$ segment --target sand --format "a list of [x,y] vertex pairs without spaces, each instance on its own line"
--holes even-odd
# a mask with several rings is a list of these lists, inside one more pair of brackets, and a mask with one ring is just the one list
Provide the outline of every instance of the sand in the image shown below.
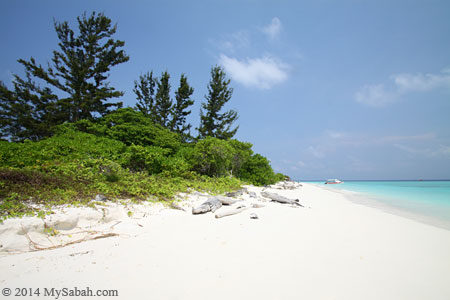
[[[39,288],[42,295],[27,299],[56,299],[43,296],[44,288],[67,289],[117,290],[119,296],[112,299],[335,299],[409,299],[450,299],[450,231],[422,223],[373,208],[353,203],[342,194],[304,183],[300,188],[293,190],[267,189],[290,198],[298,198],[305,208],[298,208],[271,202],[264,202],[265,208],[249,209],[239,214],[218,219],[211,213],[193,216],[189,211],[172,210],[159,206],[138,207],[135,215],[131,217],[119,213],[108,222],[84,225],[92,229],[101,228],[102,232],[118,232],[119,236],[83,242],[58,249],[14,254],[0,252],[0,288],[11,288],[14,295],[15,288]],[[206,199],[198,195],[192,195],[182,204],[187,208]],[[7,234],[10,240],[13,233],[4,233],[0,237],[0,245]],[[250,213],[256,213],[259,219],[249,219]],[[248,189],[259,194],[260,188],[252,187]],[[66,232],[77,230],[68,226]],[[245,196],[247,202],[253,200]],[[110,229],[120,219],[120,223]]]

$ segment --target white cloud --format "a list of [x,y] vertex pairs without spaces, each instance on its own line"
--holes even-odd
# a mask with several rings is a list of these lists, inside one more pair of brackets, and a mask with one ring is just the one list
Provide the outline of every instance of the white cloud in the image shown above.
[[325,156],[325,152],[323,148],[322,150],[320,146],[309,146],[308,149],[308,153],[309,151],[314,157],[319,158],[324,158]]
[[219,64],[223,66],[232,79],[242,84],[247,87],[254,87],[262,89],[270,89],[271,87],[284,81],[288,78],[287,70],[290,69],[288,65],[270,56],[264,56],[261,58],[255,58],[244,60],[240,60],[236,58],[229,57],[225,54],[221,54],[219,60]]
[[276,17],[274,17],[269,25],[266,26],[262,28],[262,31],[269,36],[270,39],[272,39],[276,38],[281,31],[282,27],[282,25],[280,19]]
[[402,136],[385,136],[380,138],[379,141],[382,142],[389,142],[408,141],[426,141],[433,140],[437,137],[435,133],[427,133],[425,134],[412,135],[406,136],[408,135]]
[[355,94],[355,98],[357,102],[365,104],[370,106],[377,107],[382,107],[390,103],[394,102],[397,98],[397,94],[390,92],[385,89],[384,85],[380,84],[376,85],[366,85]]
[[446,86],[450,88],[450,74],[445,73],[436,75],[434,74],[422,74],[403,74],[395,75],[391,77],[401,93],[413,91],[419,91],[423,92],[431,90],[437,88]]
[[297,165],[301,167],[305,167],[307,164],[306,163],[302,161],[298,161],[297,164]]
[[423,73],[411,74],[406,73],[389,76],[393,82],[394,86],[390,91],[386,89],[383,84],[365,85],[359,91],[355,93],[355,97],[356,101],[374,107],[382,107],[387,105],[396,101],[405,94],[415,92],[426,92],[440,88],[450,88],[450,74],[449,69],[444,69],[440,74],[421,74]]
[[432,155],[435,156],[442,156],[450,158],[450,146],[440,145],[438,149],[432,152]]
[[326,134],[330,137],[334,139],[339,139],[347,137],[349,135],[345,132],[329,130],[326,130]]

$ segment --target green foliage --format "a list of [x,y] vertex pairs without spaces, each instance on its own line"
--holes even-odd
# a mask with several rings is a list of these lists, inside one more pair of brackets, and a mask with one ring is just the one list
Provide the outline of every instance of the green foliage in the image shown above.
[[161,78],[157,82],[157,90],[155,98],[155,106],[154,108],[155,114],[152,116],[155,122],[165,128],[169,128],[170,124],[169,120],[172,112],[173,102],[170,96],[170,92],[171,86],[169,82],[170,76],[167,71],[162,73]]
[[145,115],[130,108],[123,108],[112,112],[95,122],[83,121],[76,123],[77,129],[100,136],[103,136],[120,141],[128,145],[155,146],[169,149],[173,152],[176,152],[180,146],[180,139],[178,135],[154,123]]
[[211,69],[211,79],[208,85],[208,95],[205,96],[207,103],[202,103],[201,116],[201,123],[198,129],[200,139],[209,136],[221,139],[229,139],[233,137],[237,131],[238,127],[231,129],[232,125],[238,118],[237,112],[233,110],[229,110],[223,113],[220,113],[223,107],[231,98],[233,90],[229,85],[231,80],[226,79],[226,75],[223,69],[218,66],[216,66]]
[[[0,218],[37,214],[42,215],[38,208],[30,206],[32,202],[48,206],[66,204],[88,204],[99,193],[106,195],[109,199],[119,198],[171,200],[176,193],[196,190],[219,193],[238,188],[242,183],[238,178],[201,176],[193,171],[191,160],[196,148],[185,144],[174,156],[169,154],[171,149],[152,146],[131,145],[127,146],[122,142],[74,130],[75,124],[64,124],[55,136],[38,142],[13,143],[4,141],[0,141]],[[231,150],[232,146],[226,145],[227,150]]]
[[241,142],[237,140],[233,139],[234,140],[229,140],[228,142],[233,148],[232,163],[231,161],[232,171],[233,175],[234,175],[240,178],[241,176],[241,169],[244,164],[250,159],[253,154],[252,148],[252,144],[251,143]]
[[27,138],[33,140],[37,140],[45,136],[49,136],[54,125],[60,123],[60,119],[55,108],[57,98],[48,88],[42,89],[32,82],[30,73],[26,71],[26,81],[15,74],[13,82],[14,90],[10,91],[0,80],[0,137],[9,137],[16,142]]
[[83,119],[94,119],[94,113],[105,114],[110,107],[121,106],[121,104],[108,103],[109,99],[122,96],[123,92],[117,91],[108,84],[107,80],[111,67],[128,61],[129,57],[120,49],[126,43],[110,38],[116,33],[116,26],[102,13],[93,13],[88,16],[86,13],[77,18],[78,24],[78,35],[69,27],[68,22],[55,22],[54,26],[59,40],[60,51],[53,51],[53,67],[49,66],[46,71],[41,65],[37,65],[33,57],[29,61],[19,60],[31,74],[68,95],[58,101],[65,115],[65,120],[73,122]]
[[96,160],[100,159],[119,160],[123,154],[127,150],[125,145],[121,142],[102,137],[97,137],[93,135],[68,129],[68,130],[48,139],[37,142],[26,141],[23,143],[12,143],[4,141],[0,141],[0,160],[1,166],[13,168],[24,168],[43,171],[52,171],[54,167],[64,163],[73,163],[82,160]]
[[[29,215],[33,214],[33,209],[27,206],[24,202],[20,194],[16,192],[12,192],[8,194],[3,191],[0,195],[3,196],[0,204],[0,222],[8,217],[21,217],[25,215]],[[4,197],[3,194],[6,194]]]
[[[53,127],[66,121],[73,122],[83,119],[93,119],[97,116],[106,114],[111,107],[120,107],[122,103],[110,103],[110,99],[122,96],[123,92],[117,91],[109,85],[107,81],[111,67],[126,62],[130,58],[120,48],[124,46],[124,42],[112,38],[116,31],[116,26],[111,25],[111,20],[102,14],[91,13],[88,17],[85,12],[78,20],[78,35],[70,28],[67,22],[60,23],[55,21],[54,27],[58,37],[60,50],[53,51],[52,64],[48,64],[47,68],[37,64],[32,56],[29,61],[21,59],[17,60],[25,67],[26,80],[16,75],[13,84],[15,88],[11,91],[0,81],[0,136],[10,136],[12,140],[22,140],[26,139],[37,140],[51,135]],[[33,78],[45,83],[47,86],[43,88],[36,83]],[[51,90],[56,89],[58,93]]]
[[176,101],[173,107],[171,125],[171,130],[178,133],[184,141],[188,140],[190,137],[190,128],[193,126],[190,124],[186,124],[186,117],[192,112],[188,108],[194,104],[194,101],[190,98],[194,91],[194,89],[188,84],[186,75],[182,74],[180,79],[180,83],[179,87],[175,93],[175,97]]
[[254,154],[243,164],[241,168],[239,173],[239,177],[244,180],[256,185],[265,185],[274,183],[278,181],[279,177],[274,173],[272,168],[268,159],[259,154]]
[[155,86],[158,79],[153,77],[153,72],[149,72],[139,77],[139,81],[134,80],[134,88],[133,90],[137,98],[136,109],[141,112],[145,115],[151,118],[155,115]]
[[194,169],[201,174],[211,176],[223,176],[228,175],[231,170],[232,161],[233,153],[233,147],[226,141],[222,140],[212,137],[208,137],[204,139],[199,141],[198,141],[194,148],[193,157],[194,163],[195,161]]
[[138,145],[133,145],[128,148],[129,151],[126,165],[129,169],[136,172],[139,171],[145,171],[149,174],[157,174],[163,171],[163,165],[166,158],[170,150],[158,147],[150,146],[146,146],[146,147]]

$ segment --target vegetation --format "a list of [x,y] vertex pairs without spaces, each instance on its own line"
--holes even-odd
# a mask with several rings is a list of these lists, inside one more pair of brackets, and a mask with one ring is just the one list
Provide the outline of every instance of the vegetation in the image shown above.
[[[25,67],[26,80],[16,75],[13,83],[14,91],[9,91],[4,83],[0,83],[0,102],[1,132],[3,136],[9,136],[15,140],[22,140],[27,139],[38,140],[51,135],[53,127],[66,121],[73,122],[83,119],[93,120],[97,115],[104,116],[110,108],[121,107],[121,103],[111,103],[107,100],[123,96],[123,92],[117,91],[107,83],[108,74],[113,66],[126,62],[130,58],[120,49],[126,43],[110,38],[116,31],[116,26],[112,26],[111,20],[101,13],[97,14],[93,13],[89,16],[85,14],[78,18],[78,36],[70,29],[67,22],[55,22],[54,27],[60,41],[59,45],[60,51],[53,51],[52,66],[49,64],[47,68],[38,65],[33,57],[28,61],[21,59],[17,60]],[[32,78],[42,81],[49,86],[41,88]],[[55,94],[52,89],[56,89],[59,93]]]
[[230,139],[236,134],[238,127],[231,129],[232,125],[238,118],[237,112],[233,110],[229,110],[223,113],[220,113],[223,107],[231,98],[233,90],[229,85],[231,80],[226,79],[226,75],[223,69],[218,66],[216,66],[211,69],[211,79],[208,86],[208,95],[205,96],[207,103],[202,103],[201,118],[201,124],[198,129],[200,137],[203,138],[210,136],[222,139]]
[[171,123],[171,130],[180,134],[181,138],[185,141],[189,139],[191,135],[190,130],[192,126],[191,124],[186,124],[186,117],[192,112],[188,108],[194,104],[194,100],[190,98],[194,91],[194,90],[189,84],[186,77],[183,73],[180,79],[180,83],[179,87],[176,92],[176,96],[175,97],[176,101],[173,108],[173,117]]
[[149,72],[141,76],[140,74],[139,81],[135,80],[134,83],[134,88],[133,90],[136,95],[137,101],[136,106],[136,110],[140,111],[146,116],[150,118],[156,114],[154,107],[155,98],[155,92],[156,78],[153,77],[153,72]]
[[[186,75],[181,75],[179,87],[175,92],[175,101],[170,97],[170,74],[166,71],[157,79],[152,72],[139,76],[134,89],[137,99],[136,108],[121,108],[121,103],[109,103],[110,99],[122,96],[123,92],[117,91],[106,82],[111,67],[129,60],[122,49],[124,42],[112,39],[116,28],[106,16],[94,13],[89,16],[85,14],[78,18],[78,36],[71,30],[66,22],[54,24],[59,40],[61,51],[53,51],[53,66],[46,69],[36,64],[32,57],[29,61],[19,60],[25,67],[26,79],[15,76],[12,91],[0,81],[0,135],[8,140],[0,140],[0,219],[28,214],[42,214],[56,204],[93,205],[92,198],[101,193],[110,199],[129,198],[136,200],[154,200],[171,201],[176,193],[197,190],[219,193],[238,188],[245,183],[260,185],[270,184],[285,178],[280,174],[275,174],[266,158],[252,151],[252,144],[232,139],[238,128],[231,129],[232,124],[237,120],[237,112],[231,110],[221,113],[223,106],[231,99],[232,89],[224,71],[219,67],[212,67],[206,102],[202,106],[199,136],[195,139],[190,135],[192,126],[185,121],[194,102],[192,98],[194,90],[188,83]],[[40,87],[33,78],[43,81],[48,86]]]

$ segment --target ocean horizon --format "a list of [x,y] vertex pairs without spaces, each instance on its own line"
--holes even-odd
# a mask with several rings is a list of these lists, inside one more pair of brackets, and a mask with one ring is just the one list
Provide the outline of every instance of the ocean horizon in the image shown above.
[[343,193],[352,201],[359,204],[366,205],[409,218],[425,223],[450,230],[450,180],[444,179],[434,180],[346,180],[341,184],[324,185],[324,181],[301,181],[299,182],[311,183],[322,187],[326,189]]

